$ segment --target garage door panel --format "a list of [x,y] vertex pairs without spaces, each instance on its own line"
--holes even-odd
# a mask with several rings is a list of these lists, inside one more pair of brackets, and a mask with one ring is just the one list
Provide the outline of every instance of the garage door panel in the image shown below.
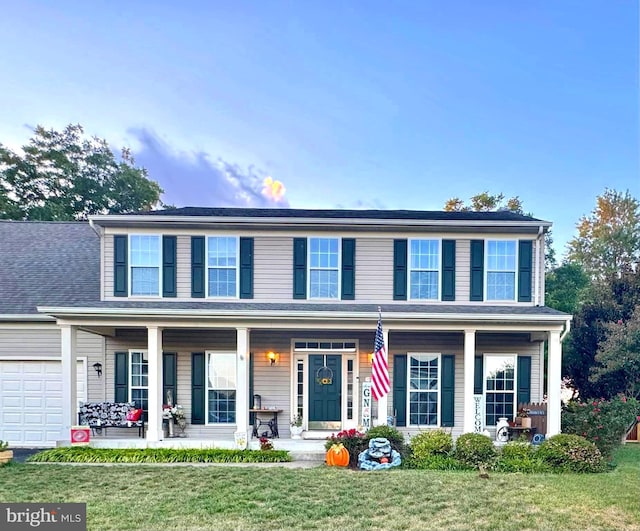
[[61,410],[62,406],[62,398],[58,398],[48,397],[44,400],[45,406],[47,409],[52,408],[56,408]]
[[45,387],[43,381],[34,380],[30,381],[25,380],[23,383],[23,389],[25,393],[40,393],[44,392]]
[[40,425],[44,424],[45,417],[44,413],[38,412],[24,412],[23,415],[23,424],[31,426],[36,425],[40,426]]
[[60,381],[46,381],[45,384],[45,392],[48,393],[61,393],[62,391],[62,382]]
[[2,387],[3,393],[8,392],[13,392],[22,393],[22,383],[23,382],[11,379],[3,380]]
[[7,411],[3,411],[2,418],[2,422],[3,426],[20,423],[22,415],[19,411],[13,412]]
[[45,407],[45,400],[41,397],[25,397],[23,403],[25,408],[41,408]]
[[7,408],[18,408],[22,407],[23,403],[21,397],[17,396],[5,396],[1,402],[3,410]]

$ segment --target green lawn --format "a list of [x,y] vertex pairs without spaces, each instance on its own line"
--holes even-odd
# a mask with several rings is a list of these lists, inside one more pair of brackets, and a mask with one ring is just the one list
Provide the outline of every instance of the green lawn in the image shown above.
[[410,530],[436,529],[485,530],[580,530],[599,529],[640,530],[640,445],[627,445],[617,453],[618,467],[610,473],[597,475],[509,474],[491,473],[489,479],[481,479],[476,472],[443,472],[404,470],[365,472],[326,468],[304,469],[216,466],[209,467],[107,466],[14,464],[0,469],[0,501],[45,502],[87,502],[89,530],[142,530],[221,529],[246,530],[295,529],[322,530],[387,529]]

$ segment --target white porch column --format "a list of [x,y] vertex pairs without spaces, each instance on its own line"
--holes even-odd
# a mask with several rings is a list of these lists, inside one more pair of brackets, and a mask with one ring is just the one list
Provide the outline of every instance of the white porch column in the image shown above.
[[464,378],[463,395],[464,399],[463,406],[463,433],[469,433],[474,432],[474,416],[475,412],[474,395],[474,380],[475,358],[476,343],[475,338],[476,334],[476,330],[464,330],[464,358],[463,362],[464,372]]
[[[377,418],[376,425],[387,425],[388,409],[388,394],[378,400]],[[389,329],[383,329],[383,336],[387,361],[388,364],[389,356]]]
[[237,367],[236,411],[236,423],[238,432],[247,432],[249,424],[249,351],[250,331],[246,328],[237,328],[237,355],[236,359]]
[[163,403],[162,390],[162,328],[148,325],[148,420],[146,436],[147,441],[160,441],[163,435],[162,426],[162,407]]
[[61,352],[62,364],[61,368],[62,374],[62,428],[60,436],[60,440],[64,443],[70,443],[70,434],[71,426],[78,423],[77,414],[77,371],[76,362],[77,346],[77,327],[69,325],[61,325]]
[[548,366],[547,383],[548,387],[547,396],[547,438],[561,432],[561,370],[562,348],[560,338],[560,331],[550,331],[548,335]]

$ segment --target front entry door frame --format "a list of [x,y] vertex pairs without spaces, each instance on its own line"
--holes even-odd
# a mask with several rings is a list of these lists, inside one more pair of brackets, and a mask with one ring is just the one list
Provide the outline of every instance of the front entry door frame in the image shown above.
[[[360,394],[359,378],[358,343],[353,340],[322,340],[322,343],[350,343],[355,344],[355,348],[332,349],[310,348],[295,348],[295,344],[301,340],[292,340],[291,391],[291,415],[302,413],[304,429],[309,430],[309,374],[310,368],[309,355],[341,355],[341,430],[355,428],[358,426]],[[303,340],[307,343],[312,343],[308,340]]]

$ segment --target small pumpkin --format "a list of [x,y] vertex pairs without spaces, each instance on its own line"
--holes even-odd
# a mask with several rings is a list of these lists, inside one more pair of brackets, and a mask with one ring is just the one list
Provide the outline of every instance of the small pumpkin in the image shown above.
[[342,443],[332,445],[330,449],[326,452],[326,462],[328,466],[348,467],[349,462],[349,454],[348,450],[344,447]]

